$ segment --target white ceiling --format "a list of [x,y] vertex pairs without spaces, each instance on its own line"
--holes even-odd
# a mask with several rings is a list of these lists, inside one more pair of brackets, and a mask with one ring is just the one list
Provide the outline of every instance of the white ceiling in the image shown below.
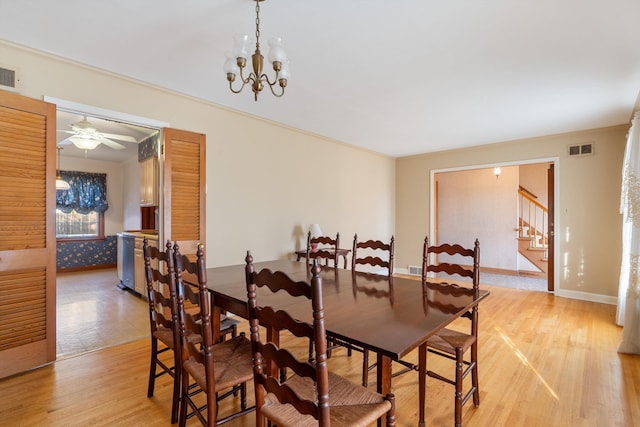
[[248,0],[115,0],[107,1],[85,0],[0,0],[0,38],[15,42],[210,101],[343,142],[393,156],[400,156],[628,123],[640,91],[640,0],[395,0],[321,0],[267,0],[261,3],[261,39],[265,56],[269,37],[282,36],[291,64],[291,78],[283,99],[263,91],[256,103],[248,87],[240,94],[230,93],[222,67],[234,34],[255,32],[255,2]]

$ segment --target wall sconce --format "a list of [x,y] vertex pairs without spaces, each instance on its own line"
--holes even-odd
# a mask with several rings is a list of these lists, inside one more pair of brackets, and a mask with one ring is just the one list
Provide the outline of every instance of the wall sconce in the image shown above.
[[499,167],[494,167],[494,174],[496,177],[496,179],[498,179],[501,173],[501,168]]

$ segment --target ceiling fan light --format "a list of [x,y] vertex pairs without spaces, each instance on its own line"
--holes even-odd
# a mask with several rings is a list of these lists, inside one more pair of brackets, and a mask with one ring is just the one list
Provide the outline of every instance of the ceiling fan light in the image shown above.
[[68,139],[72,140],[71,141],[77,148],[85,150],[92,150],[96,148],[100,143],[99,141],[83,138],[81,137],[72,137]]

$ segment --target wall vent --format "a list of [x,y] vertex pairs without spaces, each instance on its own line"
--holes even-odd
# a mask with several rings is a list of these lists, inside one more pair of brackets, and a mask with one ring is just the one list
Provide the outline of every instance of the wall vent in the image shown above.
[[585,144],[573,145],[568,146],[568,152],[569,156],[579,156],[594,155],[594,143],[583,143]]
[[0,66],[0,89],[8,90],[16,92],[17,88],[17,84],[18,80],[17,81],[16,71],[11,69],[5,68]]
[[408,268],[408,274],[411,275],[421,276],[422,274],[422,267],[420,266],[415,266],[409,265]]

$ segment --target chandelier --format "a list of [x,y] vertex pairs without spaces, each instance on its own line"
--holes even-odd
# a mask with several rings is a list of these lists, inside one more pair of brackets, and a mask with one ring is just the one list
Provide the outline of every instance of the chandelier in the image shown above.
[[[268,41],[270,48],[268,59],[272,65],[276,75],[272,81],[267,75],[262,73],[264,58],[261,53],[259,40],[260,34],[260,7],[259,2],[264,0],[256,0],[256,33],[255,52],[251,56],[252,70],[246,78],[243,71],[247,63],[252,41],[247,34],[234,37],[234,47],[232,52],[228,53],[224,66],[224,70],[227,75],[230,89],[233,93],[240,93],[246,85],[250,84],[257,102],[258,95],[267,85],[274,96],[279,97],[283,96],[289,75],[289,62],[284,51],[281,38],[275,37]],[[242,85],[236,90],[232,85],[239,74]],[[281,89],[278,93],[274,88],[277,83]]]

